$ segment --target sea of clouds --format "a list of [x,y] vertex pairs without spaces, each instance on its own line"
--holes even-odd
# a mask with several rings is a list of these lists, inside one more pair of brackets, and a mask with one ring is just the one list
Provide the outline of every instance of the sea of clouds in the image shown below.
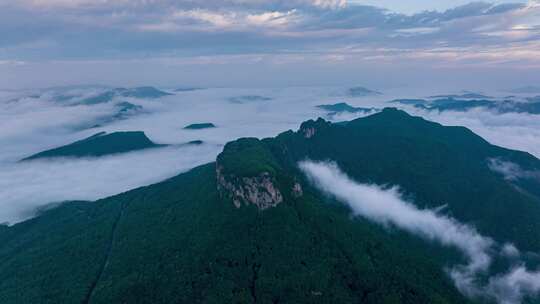
[[[91,96],[108,89],[106,87],[84,87],[0,92],[0,194],[0,223],[14,223],[33,217],[37,208],[50,204],[70,200],[94,200],[166,179],[199,165],[213,161],[226,142],[241,137],[272,137],[284,131],[298,128],[303,121],[320,117],[336,121],[355,119],[368,113],[345,113],[329,116],[316,105],[346,102],[353,106],[382,108],[389,106],[398,106],[413,114],[448,125],[464,125],[494,144],[514,149],[524,150],[540,158],[540,115],[510,113],[502,114],[479,109],[462,112],[431,112],[404,105],[387,102],[394,99],[422,97],[453,92],[432,90],[404,89],[383,90],[383,95],[352,97],[347,94],[348,87],[237,88],[216,88],[174,92],[174,88],[161,88],[175,94],[156,99],[140,99],[129,97],[118,97],[109,102],[91,105],[73,103],[58,96]],[[20,163],[20,159],[44,150],[64,145],[87,137],[101,131],[143,131],[155,143],[173,145],[166,148],[142,151],[97,158],[75,159],[44,159]],[[142,106],[144,111],[127,119],[106,123],[96,128],[89,128],[117,112],[116,104],[123,101]],[[204,122],[214,123],[218,128],[200,130],[183,130],[184,125]],[[180,145],[193,140],[203,140],[204,144],[196,146]],[[262,98],[238,98],[243,96],[258,96]],[[497,92],[487,92],[493,96]]]

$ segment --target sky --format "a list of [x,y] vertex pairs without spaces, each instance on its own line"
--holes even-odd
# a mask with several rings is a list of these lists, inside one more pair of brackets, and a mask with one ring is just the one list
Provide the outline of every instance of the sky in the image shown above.
[[129,86],[144,84],[174,86],[178,85],[212,87],[257,87],[361,84],[373,87],[387,88],[417,86],[473,85],[483,88],[494,88],[533,85],[539,82],[540,68],[540,2],[536,0],[481,2],[456,1],[394,0],[165,0],[0,0],[0,90],[84,84],[101,84]]

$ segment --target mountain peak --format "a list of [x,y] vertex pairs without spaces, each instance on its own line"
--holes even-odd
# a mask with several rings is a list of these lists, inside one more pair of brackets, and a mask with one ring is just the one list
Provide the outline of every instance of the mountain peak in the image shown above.
[[308,139],[311,138],[316,135],[317,132],[323,129],[329,128],[328,127],[332,124],[322,118],[318,118],[316,121],[312,120],[309,120],[301,124],[301,126],[298,132],[304,136],[304,138]]
[[387,108],[383,108],[383,110],[379,113],[382,115],[390,115],[404,117],[414,117],[412,116],[406,112],[395,107],[385,107]]
[[222,153],[218,156],[216,166],[216,174],[218,185],[218,189],[221,195],[232,200],[235,206],[239,208],[243,205],[256,205],[261,211],[269,208],[274,207],[283,202],[283,196],[276,183],[276,171],[280,168],[274,157],[261,141],[255,138],[244,138],[228,143],[225,147]]
[[25,161],[43,158],[70,157],[95,157],[128,152],[150,148],[159,147],[164,146],[153,143],[142,131],[127,131],[123,132],[116,132],[112,133],[100,132],[91,136],[67,145],[40,152],[26,158],[21,161]]
[[244,138],[228,143],[225,147],[222,153],[218,156],[216,164],[216,174],[218,191],[222,197],[231,199],[234,205],[239,208],[243,205],[255,205],[260,210],[265,210],[272,207],[275,207],[284,201],[290,195],[294,197],[302,196],[303,193],[301,185],[284,174],[284,170],[279,163],[265,142],[254,138]]

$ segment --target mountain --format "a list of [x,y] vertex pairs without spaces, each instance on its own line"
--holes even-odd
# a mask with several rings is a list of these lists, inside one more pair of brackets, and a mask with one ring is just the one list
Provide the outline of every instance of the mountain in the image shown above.
[[95,157],[128,152],[151,148],[161,147],[164,145],[154,144],[143,132],[137,131],[132,132],[116,132],[109,134],[105,132],[101,132],[79,141],[60,147],[38,153],[23,159],[22,161],[26,161],[44,158],[67,157]]
[[380,92],[371,90],[364,87],[357,86],[359,87],[353,87],[349,89],[348,88],[347,94],[348,96],[353,97],[362,97],[373,96],[382,95],[382,93]]
[[172,95],[174,95],[160,90],[159,90],[153,87],[145,86],[147,87],[138,87],[127,89],[122,88],[116,89],[116,92],[120,95],[124,97],[132,97],[145,99],[154,99]]
[[229,98],[228,100],[233,103],[244,104],[244,103],[263,102],[272,100],[272,98],[263,96],[255,95],[245,95],[243,96],[238,96]]
[[216,126],[212,123],[194,123],[196,124],[191,124],[184,127],[184,129],[191,130],[195,130],[212,128],[216,128]]
[[[515,172],[540,172],[540,160],[526,153],[493,146],[466,128],[441,126],[395,109],[385,109],[379,113],[342,124],[333,124],[322,119],[306,121],[297,132],[287,131],[274,138],[263,139],[245,138],[228,143],[215,162],[199,167],[158,184],[137,189],[95,202],[67,202],[28,221],[0,229],[0,302],[5,303],[310,303],[470,303],[457,289],[444,269],[462,259],[459,253],[390,227],[381,226],[361,217],[351,217],[350,209],[314,188],[298,167],[298,160],[333,160],[355,181],[369,184],[398,185],[418,208],[439,208],[442,202],[446,205],[445,213],[502,243],[510,241],[524,251],[540,252],[540,198],[518,182],[526,175],[513,174],[509,179],[508,169],[500,164],[512,164]],[[540,181],[529,180],[536,188]]]
[[130,117],[144,112],[144,110],[142,106],[133,104],[128,102],[121,102],[117,104],[116,103],[117,112],[110,118],[110,122],[114,121],[127,119]]
[[527,99],[527,101],[519,101],[511,99],[500,100],[478,99],[460,99],[454,96],[451,96],[440,98],[442,96],[433,96],[438,98],[432,100],[418,99],[399,99],[391,101],[393,103],[398,103],[408,105],[412,105],[418,108],[430,111],[459,111],[464,112],[476,108],[481,108],[499,113],[519,113],[540,114],[540,101],[533,97]]
[[431,96],[428,98],[435,99],[443,99],[447,98],[456,99],[491,99],[492,97],[478,93],[466,91],[464,91],[460,94],[456,94],[440,95]]
[[105,91],[96,95],[89,97],[87,97],[77,102],[79,104],[90,105],[111,102],[114,98],[121,97],[130,97],[144,99],[155,99],[167,96],[174,95],[169,93],[159,90],[153,87],[147,87],[123,88],[117,88]]
[[141,114],[148,113],[142,106],[138,105],[128,102],[119,102],[114,105],[114,112],[97,118],[90,121],[87,121],[75,126],[74,130],[80,131],[88,129],[99,128],[109,124],[123,120],[129,119],[136,116]]
[[377,109],[371,108],[354,107],[346,103],[335,103],[337,104],[319,105],[316,107],[318,108],[328,112],[330,116],[335,115],[339,113],[368,113],[372,111],[375,111]]
[[524,86],[526,87],[522,87],[509,90],[509,92],[519,94],[540,94],[540,87],[538,86]]
[[173,91],[178,92],[191,92],[193,91],[204,90],[203,88],[193,87],[181,87],[183,88],[178,88]]

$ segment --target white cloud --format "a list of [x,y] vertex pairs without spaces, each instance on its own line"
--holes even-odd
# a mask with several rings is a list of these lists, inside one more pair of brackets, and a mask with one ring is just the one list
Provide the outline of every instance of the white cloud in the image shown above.
[[481,236],[475,229],[459,223],[453,219],[439,214],[432,210],[420,210],[410,203],[403,200],[397,188],[383,189],[375,185],[365,185],[356,183],[343,174],[335,163],[317,163],[306,161],[299,163],[300,167],[318,189],[335,197],[339,200],[349,205],[355,215],[364,217],[384,225],[394,225],[409,232],[443,245],[457,248],[466,255],[469,261],[468,265],[452,268],[451,275],[455,278],[459,289],[470,295],[476,295],[477,292],[473,283],[476,274],[487,270],[491,262],[491,258],[487,252],[493,245],[493,241],[489,238]]
[[509,148],[528,152],[540,159],[540,122],[539,115],[528,114],[524,113],[513,113],[499,114],[483,109],[474,109],[464,112],[460,112],[446,111],[442,112],[434,111],[425,111],[408,107],[403,107],[411,113],[424,117],[429,120],[435,121],[445,125],[465,126],[469,128],[474,132],[493,144]]
[[130,190],[140,186],[158,182],[194,167],[212,161],[220,147],[211,145],[193,147],[153,149],[141,152],[91,159],[73,159],[43,160],[3,165],[0,174],[0,199],[2,206],[0,210],[0,223],[6,222],[15,223],[33,217],[37,208],[52,203],[74,200],[94,200]]
[[318,7],[325,8],[332,8],[334,9],[338,8],[342,8],[346,7],[347,3],[347,0],[307,0],[310,2],[314,5]]
[[530,272],[523,266],[519,266],[507,273],[490,279],[489,284],[487,288],[489,293],[494,295],[499,299],[499,303],[504,304],[511,304],[522,303],[523,298],[527,296],[537,296],[540,292],[540,270],[536,272]]
[[200,21],[205,22],[217,27],[226,27],[230,26],[234,23],[235,15],[234,13],[224,14],[225,13],[214,12],[206,10],[198,9],[190,10],[186,11],[182,10],[174,12],[173,14],[173,18],[179,18],[177,19],[187,18],[194,19]]
[[503,175],[507,180],[514,181],[520,179],[538,179],[540,182],[540,171],[527,171],[522,168],[517,164],[499,159],[488,159],[488,165],[490,169]]
[[246,21],[250,24],[261,26],[283,26],[289,24],[291,21],[291,19],[296,12],[296,10],[292,10],[285,12],[280,12],[276,11],[257,14],[250,14],[245,17]]
[[[76,94],[91,95],[100,90],[93,88],[60,89],[44,90],[2,93],[0,101],[0,154],[0,222],[16,222],[33,217],[36,208],[55,202],[67,200],[94,200],[160,181],[201,164],[213,161],[226,142],[242,137],[272,137],[286,129],[297,128],[299,123],[317,114],[317,110],[305,104],[320,102],[323,90],[316,90],[312,93],[305,89],[281,91],[254,89],[215,89],[187,92],[154,100],[143,100],[131,98],[122,98],[110,103],[87,106],[73,106],[66,102],[54,101],[54,96]],[[176,146],[97,158],[42,160],[18,163],[20,159],[41,151],[64,145],[102,131],[140,131],[144,131],[151,140],[157,143],[177,145],[194,140],[203,140],[206,144],[200,146],[184,147]],[[127,101],[144,107],[145,113],[128,119],[105,125],[101,128],[83,129],[77,127],[91,127],[101,116],[109,116],[117,110],[113,104],[118,101]],[[266,102],[240,105],[229,102],[228,97],[255,95],[268,96],[276,99]],[[210,130],[190,131],[182,130],[185,125],[210,121],[219,127]],[[18,98],[27,94],[33,95],[41,92],[41,98]],[[285,106],[288,110],[287,116],[281,111]]]
[[[339,169],[335,163],[319,163],[308,161],[299,162],[300,168],[318,189],[336,198],[350,207],[355,215],[360,216],[384,225],[392,225],[428,240],[437,242],[445,246],[458,248],[467,258],[468,264],[454,266],[448,271],[459,290],[471,297],[487,297],[495,299],[500,304],[520,304],[525,296],[536,296],[540,291],[540,272],[532,272],[521,266],[513,269],[508,272],[491,278],[487,286],[483,286],[478,280],[481,275],[486,275],[490,267],[492,259],[491,252],[497,245],[493,240],[478,233],[473,227],[462,224],[452,218],[439,214],[436,210],[419,209],[411,203],[404,200],[401,196],[397,188],[384,189],[376,185],[369,185],[357,183],[349,178]],[[503,255],[514,258],[520,254],[512,244],[505,244],[502,248]]]

